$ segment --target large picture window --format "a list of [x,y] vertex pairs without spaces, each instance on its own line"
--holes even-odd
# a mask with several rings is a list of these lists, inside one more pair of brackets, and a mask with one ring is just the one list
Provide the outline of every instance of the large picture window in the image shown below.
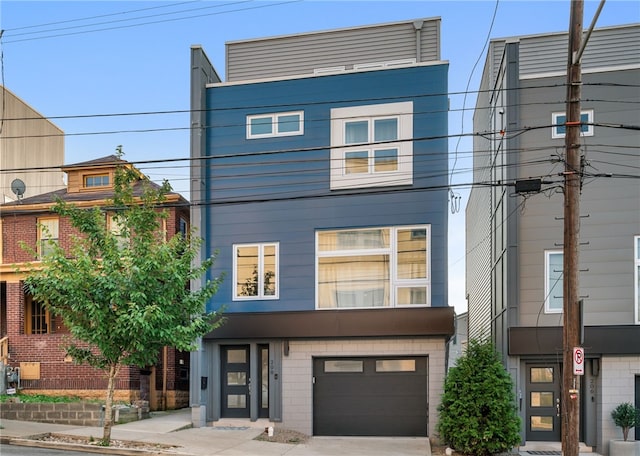
[[429,242],[430,238],[429,225],[405,227],[391,227],[317,232],[316,244],[317,260],[317,309],[394,307],[405,306],[430,306]]
[[246,244],[234,246],[234,300],[269,299],[278,299],[278,243],[265,243],[263,244]]
[[563,253],[560,251],[545,251],[545,311],[548,313],[559,313],[563,311]]
[[331,189],[339,189],[380,186],[407,185],[412,183],[413,157],[413,146],[411,141],[413,133],[413,102],[402,102],[377,105],[373,105],[331,109]]

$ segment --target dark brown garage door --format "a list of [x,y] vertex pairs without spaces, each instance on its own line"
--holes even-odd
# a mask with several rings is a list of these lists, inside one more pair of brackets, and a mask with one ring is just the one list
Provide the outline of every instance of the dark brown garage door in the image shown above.
[[399,357],[349,358],[314,358],[314,393],[313,397],[314,417],[314,435],[373,436],[427,436],[428,408],[428,357]]

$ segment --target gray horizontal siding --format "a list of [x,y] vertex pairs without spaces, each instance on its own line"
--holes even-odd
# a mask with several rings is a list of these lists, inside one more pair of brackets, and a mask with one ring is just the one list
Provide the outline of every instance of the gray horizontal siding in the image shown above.
[[[583,71],[631,65],[640,65],[640,26],[635,26],[595,29],[585,49],[582,61],[582,67]],[[543,36],[525,37],[520,40],[520,77],[530,77],[535,74],[566,72],[567,63],[568,35],[565,33]]]
[[413,21],[354,28],[243,41],[229,42],[226,45],[227,82],[255,79],[273,78],[307,74],[312,74],[314,69],[341,66],[351,69],[355,64],[372,63],[414,58],[420,62],[438,61],[440,57],[440,18],[424,20],[420,35],[420,56],[417,55],[416,32]]

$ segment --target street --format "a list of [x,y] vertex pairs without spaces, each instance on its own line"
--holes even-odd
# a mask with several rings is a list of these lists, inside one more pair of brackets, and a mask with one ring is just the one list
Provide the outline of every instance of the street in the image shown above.
[[3,456],[84,456],[99,454],[97,453],[82,452],[76,451],[58,450],[42,448],[38,448],[23,446],[0,444],[0,453]]

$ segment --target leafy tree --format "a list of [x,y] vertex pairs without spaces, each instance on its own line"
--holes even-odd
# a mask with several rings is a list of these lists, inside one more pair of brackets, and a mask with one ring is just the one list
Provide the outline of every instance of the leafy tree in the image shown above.
[[439,411],[438,431],[444,442],[460,453],[482,456],[508,451],[520,442],[520,420],[517,411],[511,378],[503,366],[491,343],[471,340],[466,352],[449,372],[445,381],[443,396]]
[[[220,315],[206,312],[206,301],[215,294],[220,278],[205,282],[199,290],[188,290],[189,280],[199,278],[212,266],[214,258],[210,257],[198,266],[193,266],[202,240],[190,234],[186,237],[179,234],[166,241],[162,221],[169,214],[160,207],[171,188],[166,181],[162,186],[153,185],[132,168],[124,166],[117,169],[114,181],[114,196],[109,208],[84,209],[58,200],[53,210],[61,216],[67,217],[78,232],[68,252],[52,243],[50,253],[43,258],[41,269],[33,267],[25,281],[34,298],[44,303],[53,314],[61,316],[72,337],[66,350],[76,363],[85,363],[105,371],[108,381],[105,404],[106,408],[102,444],[109,445],[111,436],[113,398],[116,378],[122,366],[146,367],[155,363],[160,349],[165,345],[181,350],[193,350],[195,340],[221,324]],[[105,214],[112,216],[110,230]]]

